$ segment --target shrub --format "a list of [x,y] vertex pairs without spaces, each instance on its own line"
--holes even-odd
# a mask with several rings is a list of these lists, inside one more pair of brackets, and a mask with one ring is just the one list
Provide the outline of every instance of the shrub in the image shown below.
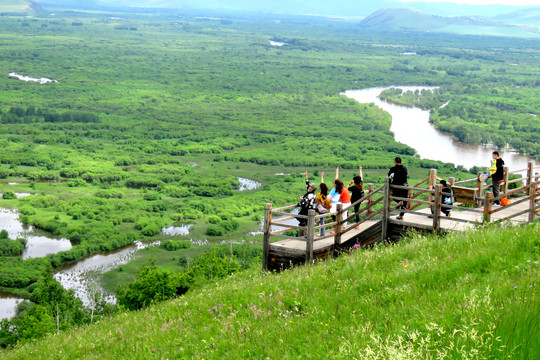
[[2,196],[3,199],[8,200],[12,200],[17,198],[15,193],[13,191],[9,191],[4,192]]
[[36,209],[29,205],[24,205],[19,208],[19,212],[24,215],[32,215],[36,214]]
[[129,310],[137,310],[159,301],[165,300],[184,293],[188,290],[191,285],[191,280],[187,274],[174,274],[169,271],[162,271],[155,267],[146,266],[138,273],[134,282],[129,284],[126,288],[120,290],[117,295],[118,303],[120,306]]
[[239,224],[236,220],[232,219],[229,220],[224,220],[220,222],[220,226],[224,228],[227,231],[233,231],[239,228]]
[[161,194],[155,191],[149,191],[143,195],[144,200],[150,201],[161,200]]
[[223,227],[215,225],[209,225],[205,233],[206,235],[211,236],[223,236],[226,232],[226,231]]
[[113,189],[109,190],[101,190],[97,192],[94,196],[96,197],[109,199],[114,198],[120,199],[123,198],[123,194],[121,191]]
[[180,249],[186,249],[190,247],[192,243],[188,240],[180,241],[178,241],[165,240],[161,242],[160,247],[168,251],[174,251]]
[[152,236],[156,235],[160,233],[160,228],[155,224],[152,224],[148,225],[141,230],[141,233],[146,236]]
[[208,218],[208,222],[211,224],[219,224],[221,222],[221,218],[219,216],[215,215],[210,215]]
[[67,186],[70,187],[82,187],[87,185],[86,181],[82,180],[84,179],[76,178],[78,179],[72,179],[67,182]]

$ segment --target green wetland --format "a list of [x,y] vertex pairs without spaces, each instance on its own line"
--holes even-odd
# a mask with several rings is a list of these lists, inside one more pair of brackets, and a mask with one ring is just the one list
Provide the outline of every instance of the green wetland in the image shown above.
[[[411,183],[426,177],[430,168],[437,168],[440,177],[471,178],[489,159],[471,168],[451,159],[444,162],[419,156],[413,146],[395,140],[391,116],[373,103],[361,103],[341,94],[346,90],[401,85],[432,86],[437,90],[415,94],[389,90],[381,96],[389,102],[431,110],[430,120],[436,128],[467,144],[512,149],[537,160],[540,156],[539,40],[407,33],[368,32],[352,22],[304,17],[264,18],[204,18],[181,15],[158,15],[57,12],[55,18],[2,17],[0,24],[0,146],[0,206],[6,213],[17,214],[22,231],[5,227],[7,238],[0,239],[0,291],[34,301],[34,308],[21,309],[21,316],[0,325],[0,339],[3,346],[96,320],[116,312],[149,305],[135,301],[137,273],[144,282],[158,274],[171,279],[178,293],[201,288],[234,272],[260,267],[260,226],[265,202],[279,206],[295,203],[304,190],[303,174],[306,169],[316,182],[323,171],[329,184],[337,166],[347,183],[362,164],[365,183],[381,184],[395,157],[400,155],[409,169]],[[46,289],[56,289],[52,273],[56,279],[76,277],[75,291],[81,282],[100,284],[83,297],[85,308],[65,294],[62,316],[43,295]],[[91,265],[80,276],[68,272],[92,257],[134,252],[134,241],[146,248],[104,267]],[[45,254],[25,256],[33,237],[61,239],[66,246]],[[115,294],[120,294],[119,308],[100,301]],[[15,338],[9,330],[13,323],[21,329]],[[27,237],[26,248],[17,237]],[[216,264],[208,273],[207,264]]]

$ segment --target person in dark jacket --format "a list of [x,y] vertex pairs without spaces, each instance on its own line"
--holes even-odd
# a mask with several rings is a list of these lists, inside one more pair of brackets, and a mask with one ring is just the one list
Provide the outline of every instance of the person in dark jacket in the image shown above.
[[[389,170],[388,175],[391,180],[391,184],[393,185],[408,186],[407,181],[408,172],[406,167],[402,165],[402,160],[400,157],[396,157],[394,162],[394,166]],[[396,197],[407,198],[408,196],[408,189],[392,189],[392,196]],[[403,209],[407,209],[407,201],[395,200],[398,204],[398,208]],[[404,212],[401,212],[397,219],[399,220],[403,220]]]
[[500,206],[500,199],[497,199],[500,194],[500,187],[504,178],[504,169],[503,167],[505,163],[502,158],[500,158],[498,151],[493,151],[492,157],[495,161],[495,165],[496,169],[494,173],[488,176],[492,178],[493,192],[493,197],[496,199],[493,203]]
[[[351,195],[351,203],[354,203],[361,199],[364,196],[362,174],[362,167],[360,164],[359,169],[359,175],[353,177],[353,181],[350,182],[348,189]],[[355,214],[359,211],[361,203],[354,205]],[[355,219],[356,223],[360,222],[360,216],[356,215]]]
[[[309,181],[307,170],[305,174],[306,180],[305,178],[307,192],[304,196],[300,197],[301,201],[296,205],[300,207],[299,215],[305,215],[307,216],[310,209],[315,209],[316,197],[315,191],[317,190],[317,186]],[[307,226],[307,219],[303,218],[297,218],[298,222],[299,222],[299,226]]]

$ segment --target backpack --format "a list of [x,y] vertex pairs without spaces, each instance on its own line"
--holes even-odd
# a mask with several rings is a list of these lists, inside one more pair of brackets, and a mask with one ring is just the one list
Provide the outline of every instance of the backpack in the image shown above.
[[332,202],[330,197],[326,196],[323,202],[317,204],[316,210],[321,214],[325,213],[330,210],[332,206]]
[[326,210],[330,210],[332,207],[332,202],[331,198],[327,196],[326,198],[325,196],[324,203],[323,201],[322,205]]

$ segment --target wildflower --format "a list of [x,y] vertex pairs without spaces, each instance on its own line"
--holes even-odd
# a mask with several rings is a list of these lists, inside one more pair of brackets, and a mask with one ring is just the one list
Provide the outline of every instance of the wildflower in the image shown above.
[[519,286],[514,286],[514,289],[517,289],[518,287]]
[[352,247],[355,248],[359,248],[360,246],[360,244],[356,244]]
[[371,287],[369,290],[372,291]]
[[407,263],[406,265],[405,263],[404,267],[408,267]]
[[325,326],[328,326],[328,324],[325,324]]
[[155,353],[155,349],[152,349],[152,353]]

